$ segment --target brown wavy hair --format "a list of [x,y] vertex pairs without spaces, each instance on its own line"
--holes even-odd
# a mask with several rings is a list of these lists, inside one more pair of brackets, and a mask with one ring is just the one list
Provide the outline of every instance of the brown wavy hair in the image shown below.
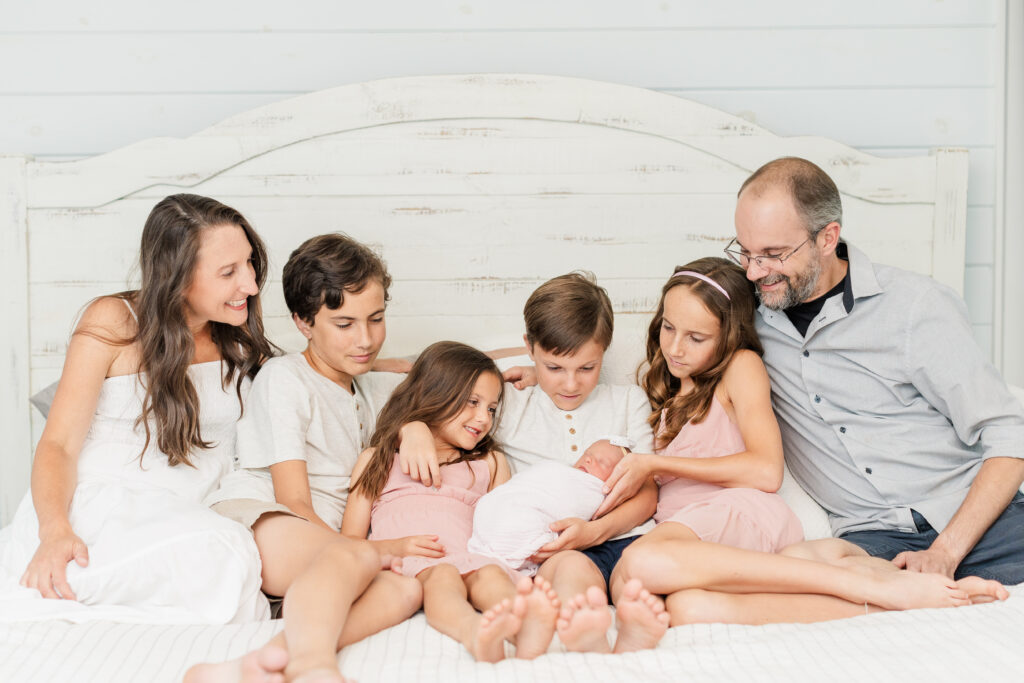
[[[145,428],[144,454],[152,439],[150,419],[155,423],[156,441],[171,466],[182,464],[192,466],[191,453],[194,448],[205,449],[216,445],[203,439],[199,422],[200,400],[188,370],[195,353],[194,338],[186,322],[185,294],[191,283],[200,245],[200,235],[204,229],[227,224],[241,227],[252,248],[251,260],[257,286],[261,289],[267,277],[268,263],[265,245],[241,213],[211,198],[189,194],[167,196],[152,209],[143,228],[139,261],[141,280],[140,289],[114,294],[131,305],[138,319],[135,335],[115,342],[124,345],[138,343],[140,350],[139,374],[145,390],[141,413],[135,424]],[[246,322],[239,327],[211,320],[211,338],[219,350],[222,366],[222,386],[227,389],[233,377],[240,407],[242,403],[241,388],[245,377],[254,377],[264,359],[273,355],[276,349],[265,337],[259,292],[247,298],[248,314]]]
[[[646,359],[637,370],[638,381],[646,393],[653,409],[647,421],[657,433],[657,448],[664,448],[689,421],[700,423],[707,415],[717,386],[736,351],[747,348],[763,356],[763,349],[754,325],[756,302],[753,286],[743,269],[724,258],[706,257],[676,268],[662,289],[660,300],[649,327],[646,346]],[[717,348],[707,369],[690,377],[695,385],[693,390],[680,396],[681,381],[670,373],[660,347],[660,337],[664,314],[665,296],[672,288],[687,286],[702,302],[707,310],[716,317],[720,325]],[[713,286],[693,276],[676,275],[682,271],[692,271],[706,276],[723,287],[730,294],[728,299]]]
[[[489,373],[497,378],[501,387],[498,400],[499,414],[504,392],[501,375],[493,360],[475,348],[454,341],[442,341],[431,345],[420,354],[404,381],[395,389],[379,415],[376,429],[368,445],[375,450],[368,464],[350,490],[350,494],[361,494],[375,501],[384,489],[399,445],[399,431],[405,424],[417,421],[423,422],[433,431],[457,416],[471,396],[477,379],[484,373]],[[493,435],[497,427],[500,415],[496,414],[490,430],[471,451],[460,450],[460,456],[449,464],[478,460],[499,448]]]

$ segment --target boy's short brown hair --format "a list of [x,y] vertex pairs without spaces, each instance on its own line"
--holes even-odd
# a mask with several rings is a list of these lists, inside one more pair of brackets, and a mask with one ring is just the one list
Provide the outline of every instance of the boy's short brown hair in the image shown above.
[[596,284],[593,274],[581,270],[553,278],[540,286],[531,294],[524,307],[524,314],[527,342],[531,347],[536,344],[546,351],[558,355],[572,354],[589,341],[593,339],[605,349],[610,345],[613,333],[614,316],[610,300],[605,290]]
[[282,281],[286,303],[290,312],[308,324],[312,324],[317,313],[323,305],[332,310],[339,308],[343,304],[345,292],[356,294],[362,291],[370,280],[378,281],[384,289],[385,301],[389,299],[388,290],[391,283],[391,278],[382,260],[367,246],[341,233],[327,233],[308,239],[292,252],[283,270]]

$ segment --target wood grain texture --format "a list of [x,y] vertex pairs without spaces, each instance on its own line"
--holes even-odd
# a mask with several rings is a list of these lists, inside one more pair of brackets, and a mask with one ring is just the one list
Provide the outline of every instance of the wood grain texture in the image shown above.
[[[514,345],[522,334],[521,309],[528,295],[541,281],[576,268],[594,272],[612,299],[618,325],[604,376],[628,382],[638,366],[644,331],[664,280],[676,265],[719,251],[731,239],[735,193],[745,177],[764,162],[782,155],[801,155],[816,161],[835,179],[844,195],[845,235],[874,258],[942,278],[961,290],[966,212],[966,153],[955,150],[901,158],[879,158],[822,137],[780,137],[739,117],[671,95],[595,81],[548,76],[493,74],[390,79],[331,89],[258,107],[185,139],[154,138],[97,157],[71,162],[27,161],[24,220],[32,242],[21,281],[28,291],[26,314],[31,335],[27,373],[35,390],[57,377],[75,314],[89,298],[131,286],[141,227],[152,205],[167,194],[183,191],[212,195],[242,211],[266,240],[270,254],[270,280],[263,294],[268,333],[287,350],[302,345],[283,303],[279,273],[291,250],[309,236],[340,229],[380,251],[395,278],[389,307],[387,355],[410,355],[436,339],[454,338],[487,348]],[[42,422],[33,417],[32,432],[37,439]],[[18,457],[28,463],[28,447]]]

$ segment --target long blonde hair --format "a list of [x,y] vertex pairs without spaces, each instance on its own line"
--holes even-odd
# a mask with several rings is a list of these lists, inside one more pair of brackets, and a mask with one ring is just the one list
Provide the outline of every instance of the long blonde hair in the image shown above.
[[[647,421],[657,433],[657,447],[661,448],[668,444],[689,421],[700,423],[707,415],[717,386],[736,351],[747,348],[763,356],[763,348],[754,326],[755,300],[753,286],[742,269],[724,258],[706,257],[677,268],[663,287],[657,308],[649,326],[646,347],[646,359],[637,370],[638,381],[646,393],[653,409]],[[660,345],[660,339],[666,294],[674,287],[688,287],[702,302],[707,310],[716,317],[720,325],[717,345],[708,368],[691,376],[695,389],[679,396],[681,381],[670,373]],[[682,271],[694,272],[708,277],[728,292],[728,298],[710,284],[692,276],[680,275]]]

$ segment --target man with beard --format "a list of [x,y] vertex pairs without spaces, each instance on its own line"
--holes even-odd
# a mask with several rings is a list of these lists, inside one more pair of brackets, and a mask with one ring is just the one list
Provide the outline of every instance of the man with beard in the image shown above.
[[1024,582],[1024,496],[1018,491],[1024,476],[1024,412],[994,367],[985,360],[972,335],[962,300],[950,289],[926,277],[872,262],[866,255],[840,239],[842,212],[840,195],[833,181],[818,166],[800,158],[781,158],[759,168],[740,188],[735,216],[736,238],[725,250],[746,271],[760,298],[757,323],[772,384],[773,403],[782,431],[787,463],[796,480],[828,511],[834,534],[909,570],[939,572],[955,578],[975,575],[1011,584]]

